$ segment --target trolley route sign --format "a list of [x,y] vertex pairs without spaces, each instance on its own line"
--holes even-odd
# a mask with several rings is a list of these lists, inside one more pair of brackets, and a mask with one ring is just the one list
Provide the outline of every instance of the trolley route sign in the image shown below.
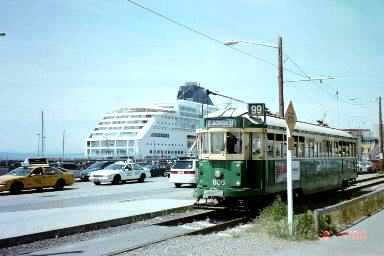
[[253,117],[254,116],[264,116],[265,112],[265,104],[263,103],[249,103],[248,106],[248,112],[249,116]]
[[249,103],[248,106],[248,115],[253,118],[263,116],[264,118],[264,124],[266,121],[266,111],[265,104],[263,103]]

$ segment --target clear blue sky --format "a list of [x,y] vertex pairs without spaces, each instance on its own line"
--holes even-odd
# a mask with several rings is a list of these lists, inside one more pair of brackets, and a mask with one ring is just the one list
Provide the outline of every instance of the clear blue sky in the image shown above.
[[[138,8],[123,0],[108,1],[84,0],[21,0],[15,1],[5,0],[0,2],[0,32],[7,32],[7,37],[0,37],[0,81],[1,93],[0,110],[0,151],[36,152],[37,138],[36,134],[40,129],[40,111],[44,109],[46,116],[47,150],[51,152],[61,152],[61,133],[65,128],[67,135],[67,150],[71,152],[83,152],[85,138],[104,113],[120,107],[155,102],[171,102],[175,99],[178,86],[187,81],[198,81],[204,87],[251,102],[265,102],[273,111],[277,111],[276,69],[183,29]],[[285,101],[293,100],[299,119],[312,122],[326,115],[326,120],[333,126],[344,128],[372,128],[377,122],[377,103],[375,99],[383,90],[382,69],[384,65],[383,1],[362,1],[353,0],[295,1],[243,0],[231,1],[215,0],[209,1],[137,0],[142,4],[221,40],[239,39],[275,43],[279,34],[283,37],[284,51],[311,76],[330,75],[339,78],[321,83],[304,83],[288,84],[285,88]],[[276,53],[275,49],[246,45],[235,46],[276,64]],[[290,80],[301,78],[286,72],[285,79]],[[297,70],[292,62],[286,61],[286,68]],[[340,100],[336,101],[336,90],[340,91]]]

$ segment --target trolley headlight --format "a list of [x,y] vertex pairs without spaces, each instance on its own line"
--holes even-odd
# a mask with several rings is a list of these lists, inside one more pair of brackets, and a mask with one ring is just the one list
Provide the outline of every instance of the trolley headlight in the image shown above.
[[219,170],[215,170],[214,174],[215,178],[219,179],[223,177],[223,173]]

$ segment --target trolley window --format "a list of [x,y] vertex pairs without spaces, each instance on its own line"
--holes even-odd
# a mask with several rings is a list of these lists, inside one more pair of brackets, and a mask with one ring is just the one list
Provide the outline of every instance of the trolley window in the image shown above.
[[226,135],[226,145],[227,153],[230,154],[238,154],[242,153],[242,148],[241,133],[239,132],[227,132]]
[[214,132],[209,135],[211,135],[210,139],[211,145],[211,153],[214,154],[221,154],[225,152],[224,134],[224,132]]
[[304,141],[305,141],[304,137],[300,136],[301,137],[298,137],[297,155],[297,157],[301,158],[305,157],[305,146]]
[[261,134],[257,133],[252,133],[252,154],[255,155],[260,156],[262,152],[262,139]]
[[208,154],[209,152],[209,146],[208,133],[206,132],[201,134],[203,135],[201,136],[202,140],[202,150],[203,154]]
[[274,156],[274,134],[270,133],[268,133],[267,136],[267,144],[266,142],[267,150],[267,157],[269,158],[273,158]]
[[312,158],[314,155],[314,140],[310,138],[309,138],[305,140],[305,156],[309,158]]
[[275,157],[277,158],[281,158],[283,157],[284,147],[285,143],[284,142],[285,135],[284,137],[283,134],[275,134]]

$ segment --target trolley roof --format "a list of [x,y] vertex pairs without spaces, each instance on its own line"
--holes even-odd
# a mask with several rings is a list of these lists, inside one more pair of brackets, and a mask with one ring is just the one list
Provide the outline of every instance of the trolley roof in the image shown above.
[[[347,132],[334,128],[322,126],[315,124],[308,123],[300,121],[297,121],[294,131],[301,131],[313,133],[324,134],[335,136],[345,137],[350,138],[355,138]],[[253,118],[248,115],[248,111],[244,109],[229,108],[223,111],[217,111],[209,114],[207,118],[213,118],[211,119],[220,118],[235,118],[240,117],[244,118],[248,120],[252,123],[256,125],[264,125],[264,117],[257,118]],[[286,123],[285,119],[273,116],[266,116],[265,125],[274,127],[278,127],[286,130]]]

